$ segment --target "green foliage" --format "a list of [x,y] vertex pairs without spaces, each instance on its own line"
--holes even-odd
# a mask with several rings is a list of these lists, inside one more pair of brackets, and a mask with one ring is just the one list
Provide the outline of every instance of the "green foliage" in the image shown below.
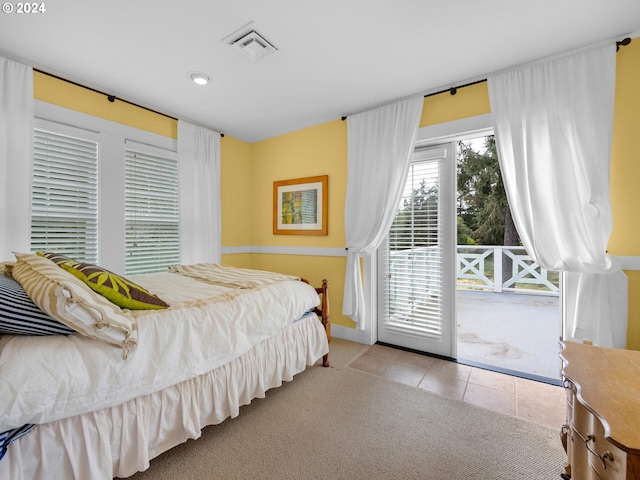
[[476,243],[474,239],[470,235],[471,231],[469,227],[465,223],[462,217],[458,215],[457,220],[457,245],[475,245]]
[[470,235],[476,244],[487,245],[496,245],[511,244],[505,242],[505,238],[513,238],[511,231],[513,227],[511,223],[507,224],[507,233],[505,237],[505,221],[509,207],[499,165],[494,136],[487,136],[485,140],[482,151],[474,148],[471,142],[459,142],[458,168],[457,177],[458,199],[458,216],[471,231]]

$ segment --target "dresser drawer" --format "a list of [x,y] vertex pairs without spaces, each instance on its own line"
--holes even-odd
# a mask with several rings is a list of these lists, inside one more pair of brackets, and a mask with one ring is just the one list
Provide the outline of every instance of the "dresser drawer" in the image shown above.
[[593,425],[593,433],[588,436],[586,440],[586,446],[589,453],[589,462],[593,469],[605,480],[611,480],[626,479],[627,459],[627,454],[611,443],[605,437],[604,427],[596,418]]
[[[573,468],[572,477],[578,479],[591,478],[590,469],[598,473],[595,477],[607,480],[626,479],[626,453],[619,449],[605,438],[604,428],[599,420],[585,407],[576,400],[573,405],[573,417],[570,421],[571,435],[570,462]],[[588,464],[589,468],[585,468]]]
[[567,451],[570,464],[570,471],[571,479],[580,480],[601,480],[601,478],[591,466],[589,462],[589,454],[584,441],[581,436],[573,428],[569,428],[569,432],[568,447]]

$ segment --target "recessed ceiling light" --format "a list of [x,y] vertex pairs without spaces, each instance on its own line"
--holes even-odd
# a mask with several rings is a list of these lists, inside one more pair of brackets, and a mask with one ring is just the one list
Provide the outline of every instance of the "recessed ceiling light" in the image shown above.
[[195,84],[199,85],[206,85],[210,80],[209,76],[203,73],[197,72],[192,72],[191,74],[190,72],[190,77]]

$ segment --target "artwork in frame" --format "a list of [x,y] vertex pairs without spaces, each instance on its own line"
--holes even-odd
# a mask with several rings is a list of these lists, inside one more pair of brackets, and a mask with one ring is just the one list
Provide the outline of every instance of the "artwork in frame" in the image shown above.
[[319,176],[279,181],[274,182],[273,191],[273,233],[279,235],[315,235],[320,236],[328,234],[328,175]]

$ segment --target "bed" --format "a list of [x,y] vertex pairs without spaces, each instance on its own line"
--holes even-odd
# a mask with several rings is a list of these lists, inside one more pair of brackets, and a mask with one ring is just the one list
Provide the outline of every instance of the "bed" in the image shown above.
[[[298,277],[210,264],[176,266],[165,272],[132,276],[125,279],[94,265],[81,264],[63,256],[40,254],[16,254],[16,262],[0,266],[24,292],[44,316],[58,322],[62,331],[55,334],[0,334],[0,431],[13,436],[0,463],[0,477],[14,480],[91,478],[100,479],[125,478],[148,468],[151,459],[186,440],[198,438],[203,427],[217,424],[240,413],[240,408],[312,365],[328,366],[330,330],[327,282],[316,288]],[[118,288],[126,292],[124,300],[109,297]]]

